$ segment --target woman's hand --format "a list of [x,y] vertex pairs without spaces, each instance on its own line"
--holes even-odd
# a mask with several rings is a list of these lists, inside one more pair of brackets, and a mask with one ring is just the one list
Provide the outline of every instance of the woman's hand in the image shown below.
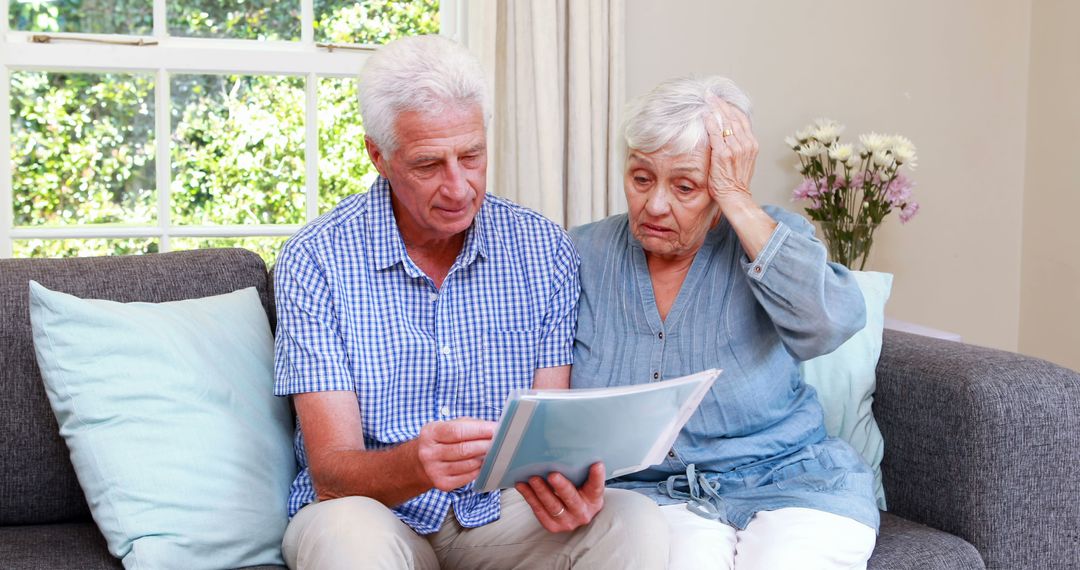
[[710,162],[709,169],[709,191],[719,206],[720,214],[725,217],[734,229],[749,260],[753,261],[764,248],[776,227],[776,222],[764,212],[752,198],[750,187],[759,147],[744,113],[732,105],[714,96],[709,96],[707,100],[713,112],[704,119],[709,139]]
[[724,206],[734,201],[742,202],[751,197],[750,185],[754,172],[759,147],[750,127],[748,118],[736,107],[714,96],[709,96],[707,100],[714,113],[704,118],[709,139],[710,155],[709,191],[724,211]]
[[553,533],[572,531],[589,523],[603,507],[605,472],[604,464],[598,462],[591,466],[588,478],[581,488],[576,488],[571,481],[559,473],[551,473],[546,480],[537,476],[531,477],[527,483],[518,483],[515,487],[532,509],[536,517],[544,528]]

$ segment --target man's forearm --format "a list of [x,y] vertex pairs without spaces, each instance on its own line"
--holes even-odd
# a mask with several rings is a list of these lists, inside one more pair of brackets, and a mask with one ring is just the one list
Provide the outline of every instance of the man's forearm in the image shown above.
[[365,496],[379,501],[388,507],[394,507],[433,488],[431,481],[426,475],[419,461],[417,452],[418,440],[411,440],[395,447],[381,450],[357,450],[351,449],[325,450],[316,457],[309,457],[312,478],[319,501],[349,496]]

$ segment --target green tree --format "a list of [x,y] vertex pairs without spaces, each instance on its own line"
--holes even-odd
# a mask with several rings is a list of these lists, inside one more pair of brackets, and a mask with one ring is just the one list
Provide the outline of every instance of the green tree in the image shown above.
[[[136,74],[97,74],[17,71],[11,74],[12,162],[15,223],[22,226],[67,226],[73,224],[154,224],[157,197],[154,169],[155,141],[169,140],[172,160],[172,223],[191,224],[301,223],[304,219],[304,93],[302,77],[178,75],[171,78],[171,133],[154,133],[153,76]],[[319,80],[319,211],[325,211],[349,194],[365,191],[375,173],[363,150],[363,135],[353,79],[323,78]],[[438,1],[371,0],[364,2],[320,0],[316,2],[316,36],[321,41],[380,44],[402,35],[438,32]],[[169,29],[177,34],[226,36],[245,39],[290,38],[300,5],[262,0],[187,0],[169,4]],[[11,28],[20,30],[147,34],[152,27],[149,0],[57,0],[50,2],[11,2]],[[157,240],[28,240],[16,243],[16,255],[48,256],[157,251]],[[270,261],[281,238],[224,238],[181,240],[173,237],[171,247],[213,247],[240,243],[256,249]]]

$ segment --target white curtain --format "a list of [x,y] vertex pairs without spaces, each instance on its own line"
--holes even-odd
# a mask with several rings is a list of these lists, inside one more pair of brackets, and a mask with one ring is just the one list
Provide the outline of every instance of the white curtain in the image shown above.
[[622,192],[620,115],[624,101],[624,0],[506,0],[469,5],[471,26],[482,25],[486,47],[476,45],[477,28],[470,30],[469,44],[493,70],[494,114],[489,150],[490,172],[488,190],[534,209],[568,228],[626,210]]

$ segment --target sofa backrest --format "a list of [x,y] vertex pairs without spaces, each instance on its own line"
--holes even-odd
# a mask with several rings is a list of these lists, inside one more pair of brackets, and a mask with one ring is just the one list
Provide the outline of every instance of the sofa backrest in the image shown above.
[[211,249],[139,256],[55,259],[0,259],[0,435],[0,525],[36,524],[88,519],[89,512],[45,392],[33,348],[28,306],[28,282],[34,279],[49,288],[84,298],[105,299],[123,302],[162,302],[220,294],[256,286],[273,327],[272,296],[263,260],[252,252],[240,249]]

